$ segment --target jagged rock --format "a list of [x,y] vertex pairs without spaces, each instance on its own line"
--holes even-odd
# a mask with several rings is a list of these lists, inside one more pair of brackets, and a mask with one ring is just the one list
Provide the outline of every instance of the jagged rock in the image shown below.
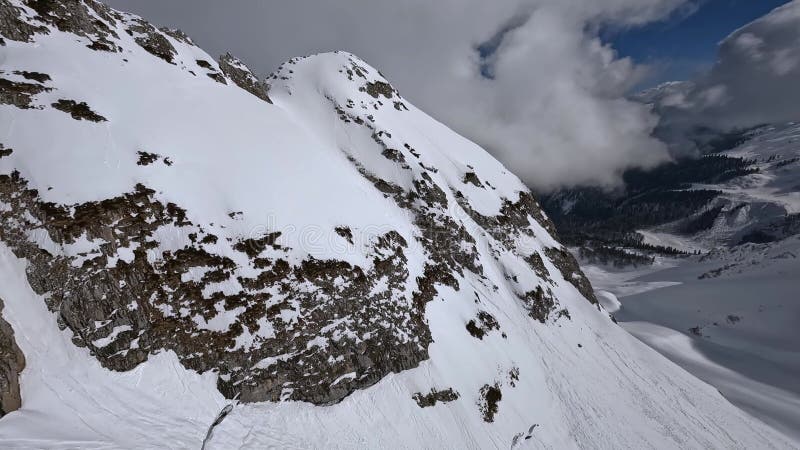
[[25,367],[25,357],[15,341],[14,332],[9,323],[3,319],[2,314],[4,306],[3,300],[0,298],[0,417],[5,415],[20,408],[21,402],[19,379],[20,374]]
[[520,371],[518,367],[513,367],[509,370],[508,375],[508,382],[511,387],[516,387],[516,383],[519,382],[520,378]]
[[218,63],[221,71],[238,86],[259,98],[269,103],[272,103],[268,95],[269,88],[268,84],[258,79],[244,63],[229,53],[220,57]]
[[574,257],[566,249],[560,248],[552,247],[545,249],[546,255],[560,271],[564,279],[575,286],[578,291],[593,304],[599,304],[591,284],[580,268]]
[[193,46],[195,45],[191,38],[185,33],[179,29],[173,29],[166,27],[162,27],[158,29],[167,35],[180,42]]
[[416,401],[420,408],[423,408],[435,406],[437,402],[446,403],[454,401],[460,397],[459,393],[450,388],[440,391],[432,387],[431,390],[428,394],[423,394],[418,392],[414,394],[412,398]]
[[150,24],[140,19],[135,19],[129,25],[126,31],[130,35],[134,37],[135,42],[148,52],[158,57],[171,64],[175,64],[174,59],[177,54],[176,50],[165,36],[158,30]]
[[485,311],[479,311],[477,318],[469,321],[466,326],[467,331],[474,337],[482,340],[484,336],[493,330],[499,330],[500,328],[499,324],[495,318],[489,313]]
[[[23,18],[23,10],[15,5],[11,4],[9,0],[0,0],[0,35],[10,40],[26,42],[30,42],[33,35],[37,33],[45,33],[48,31],[46,27],[32,24]],[[1,38],[0,44],[5,45]]]
[[553,296],[552,292],[548,287],[546,292],[540,285],[535,290],[529,291],[520,297],[529,312],[530,316],[542,323],[546,323],[547,320],[552,312],[556,309],[558,304]]
[[405,164],[406,162],[405,158],[401,152],[395,149],[386,148],[382,151],[382,155],[388,159],[400,163]]
[[15,106],[22,109],[30,109],[36,107],[31,105],[34,96],[43,92],[50,91],[51,89],[35,83],[17,82],[9,80],[4,78],[0,78],[0,104],[7,104]]
[[373,82],[366,83],[365,90],[368,94],[377,99],[381,96],[383,96],[388,99],[392,98],[396,92],[393,87],[389,84],[384,82],[378,81]]
[[221,84],[227,85],[227,80],[222,72],[218,71],[211,63],[205,60],[199,59],[201,60],[196,60],[196,64],[200,67],[209,71],[206,74],[208,77]]
[[[25,4],[37,13],[36,19],[55,27],[61,31],[85,37],[93,41],[88,47],[93,49],[114,52],[118,51],[117,47],[111,42],[111,38],[118,37],[117,33],[106,23],[115,24],[110,8],[103,4],[94,0],[26,0]],[[102,20],[96,20],[95,15],[99,16]]]
[[145,166],[150,165],[159,159],[160,155],[153,153],[146,152],[142,151],[138,151],[139,158],[136,165]]
[[36,81],[40,83],[44,83],[51,80],[49,75],[37,72],[21,71],[15,71],[13,73],[21,76],[26,79]]
[[479,408],[485,422],[489,423],[494,422],[495,417],[499,409],[498,403],[502,400],[502,392],[499,383],[495,383],[494,385],[485,384],[480,391],[480,395],[482,402],[479,404]]
[[[212,297],[210,302],[203,302],[202,290],[210,284],[233,277],[233,261],[205,251],[200,243],[175,252],[163,252],[160,265],[149,263],[144,250],[154,248],[153,233],[159,226],[170,223],[203,234],[199,227],[185,220],[185,211],[172,204],[163,205],[153,199],[153,191],[141,186],[124,196],[95,203],[66,206],[43,203],[18,174],[0,175],[0,201],[10,205],[10,211],[0,212],[3,228],[1,239],[30,261],[29,281],[37,292],[50,294],[48,307],[59,312],[61,323],[75,332],[75,344],[89,347],[104,366],[114,370],[130,370],[159,348],[173,349],[188,367],[201,371],[220,370],[220,391],[231,397],[237,396],[244,401],[293,399],[322,404],[336,402],[355,389],[371,385],[387,373],[412,368],[426,357],[430,336],[420,311],[398,301],[408,275],[404,250],[407,244],[400,234],[391,231],[372,244],[375,254],[373,267],[367,270],[343,262],[308,259],[293,267],[283,259],[258,258],[268,245],[276,249],[279,233],[240,241],[233,247],[264,267],[257,278],[238,278],[244,289],[235,295]],[[54,241],[68,244],[83,236],[104,241],[96,256],[84,258],[81,264],[43,252],[25,238],[25,229],[43,227]],[[243,308],[238,320],[226,333],[197,329],[192,318],[196,314],[210,321],[217,313],[215,303],[227,310]],[[273,319],[274,335],[255,348],[235,349],[236,337],[246,331],[257,334],[261,318]],[[335,343],[332,337],[344,330],[344,324],[331,327],[337,317],[350,317],[354,322],[351,328],[364,337],[357,340],[341,337]],[[287,300],[298,303],[303,327],[279,319],[281,309],[292,308]],[[211,268],[199,282],[183,282],[180,275],[195,267]],[[132,261],[117,261],[112,268],[108,261],[123,247],[136,247]],[[321,353],[307,344],[321,338],[329,341],[328,352]],[[174,310],[191,305],[187,314],[175,317],[160,311]],[[399,339],[395,329],[380,324],[392,324],[413,340]],[[334,384],[340,377],[355,370],[357,376]],[[297,355],[283,360],[270,360],[281,353]],[[384,290],[374,290],[376,281],[387,280]],[[303,367],[316,367],[318,371],[308,375]],[[278,296],[258,292],[277,289]],[[32,224],[27,213],[39,220]],[[290,387],[289,398],[283,393]]]
[[79,103],[73,100],[64,99],[60,99],[51,105],[54,108],[70,114],[74,120],[86,120],[94,122],[98,122],[107,121],[107,119],[91,110],[89,106],[84,102]]
[[354,244],[352,231],[349,227],[343,226],[339,226],[341,227],[336,227],[334,230],[337,234],[348,241],[351,245]]
[[473,172],[469,172],[464,175],[463,181],[465,184],[468,183],[472,184],[477,187],[483,188],[484,187],[477,175]]

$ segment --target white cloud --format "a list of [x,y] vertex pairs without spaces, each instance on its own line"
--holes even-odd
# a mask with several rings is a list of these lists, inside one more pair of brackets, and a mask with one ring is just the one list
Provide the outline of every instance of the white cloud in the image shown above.
[[[337,49],[353,52],[380,69],[407,98],[427,112],[488,149],[532,186],[543,189],[578,184],[614,185],[625,168],[655,165],[666,158],[666,146],[649,136],[657,121],[647,107],[624,99],[623,94],[641,78],[643,70],[598,41],[597,30],[603,26],[626,27],[644,24],[686,7],[688,0],[509,0],[488,2],[483,0],[343,0],[331,2],[317,0],[220,2],[213,0],[188,0],[158,1],[109,0],[110,5],[138,13],[161,24],[181,27],[208,49],[218,53],[229,49],[263,72],[268,72],[289,57]],[[480,45],[495,50],[483,59],[477,49]]]
[[[722,41],[719,46],[718,60],[708,73],[681,88],[682,102],[675,104],[668,102],[666,93],[656,102],[659,113],[662,117],[659,134],[672,140],[696,127],[708,127],[723,131],[735,128],[746,128],[766,123],[774,123],[800,120],[800,32],[800,0],[794,0],[741,28]],[[691,143],[676,144],[675,151],[691,150]]]
[[762,49],[764,45],[763,39],[749,32],[744,32],[732,39],[733,44],[746,54],[753,60],[758,61],[763,59]]

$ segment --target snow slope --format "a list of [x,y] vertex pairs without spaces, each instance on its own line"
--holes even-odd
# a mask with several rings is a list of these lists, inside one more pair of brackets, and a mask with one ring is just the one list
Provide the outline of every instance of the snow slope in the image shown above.
[[25,262],[16,258],[7,246],[0,243],[0,297],[5,300],[4,316],[14,327],[18,342],[26,356],[27,365],[22,377],[23,409],[9,414],[0,420],[0,442],[3,448],[198,448],[202,441],[202,434],[226,402],[216,389],[214,377],[210,372],[201,376],[183,369],[174,354],[164,353],[157,355],[130,372],[120,373],[106,370],[84,349],[76,347],[70,340],[70,332],[59,330],[54,315],[46,309],[45,302],[30,289],[25,273]]
[[[489,344],[465,353],[456,347],[465,343],[444,328],[458,306],[448,297],[429,313],[433,329],[443,330],[432,351],[432,359],[418,369],[390,376],[368,390],[356,392],[336,406],[320,407],[300,402],[239,404],[214,432],[207,448],[321,447],[338,448],[415,448],[435,446],[443,448],[504,448],[516,441],[521,448],[632,448],[649,445],[665,448],[705,448],[723,445],[733,448],[793,448],[793,444],[732,407],[717,391],[674,366],[587,307],[580,313],[593,319],[566,333],[561,328],[549,333],[532,333],[526,316],[517,313],[519,342],[499,356]],[[25,282],[25,262],[14,257],[7,247],[0,246],[2,273],[0,296],[6,300],[5,315],[20,336],[19,344],[29,359],[23,378],[23,408],[0,419],[0,443],[6,448],[156,448],[196,448],[226,401],[216,389],[213,377],[185,370],[170,353],[155,356],[130,373],[115,373],[102,368],[87,352],[71,345],[69,332],[57,330],[55,320]],[[408,394],[431,386],[479,384],[486,375],[507,385],[512,381],[498,371],[497,361],[509,358],[520,364],[520,374],[531,373],[501,400],[501,415],[494,424],[482,421],[474,406],[476,398],[461,399],[452,406],[419,409]]]
[[[0,0],[4,41],[0,51],[4,96],[0,96],[0,218],[0,300],[27,363],[20,376],[22,407],[0,418],[0,445],[4,448],[198,448],[208,434],[206,448],[420,448],[793,448],[797,444],[731,405],[716,391],[618,328],[593,302],[580,269],[552,235],[552,227],[521,182],[481,148],[459,136],[409,104],[375,69],[346,52],[292,59],[272,74],[269,95],[252,95],[207,54],[177,33],[158,31],[136,17],[111,10],[91,1],[31,2]],[[236,404],[209,435],[209,428],[227,404]]]

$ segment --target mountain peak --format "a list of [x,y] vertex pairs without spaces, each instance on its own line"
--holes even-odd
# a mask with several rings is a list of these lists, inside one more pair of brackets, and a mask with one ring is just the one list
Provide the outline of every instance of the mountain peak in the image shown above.
[[380,72],[355,55],[341,51],[335,51],[291,59],[284,63],[269,77],[274,87],[290,92],[297,90],[316,91],[344,105],[349,102],[369,102],[376,110],[385,103],[398,110],[408,109],[399,93]]

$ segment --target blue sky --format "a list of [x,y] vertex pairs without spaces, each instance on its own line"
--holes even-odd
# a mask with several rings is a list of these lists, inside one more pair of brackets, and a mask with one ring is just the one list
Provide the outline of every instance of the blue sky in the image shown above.
[[692,14],[687,17],[677,17],[641,28],[619,32],[605,32],[605,39],[611,43],[621,56],[629,56],[638,62],[650,64],[654,67],[654,74],[640,87],[648,87],[664,81],[689,79],[693,75],[710,67],[715,60],[717,43],[738,28],[767,13],[776,7],[789,2],[789,0],[699,0],[699,8]]

